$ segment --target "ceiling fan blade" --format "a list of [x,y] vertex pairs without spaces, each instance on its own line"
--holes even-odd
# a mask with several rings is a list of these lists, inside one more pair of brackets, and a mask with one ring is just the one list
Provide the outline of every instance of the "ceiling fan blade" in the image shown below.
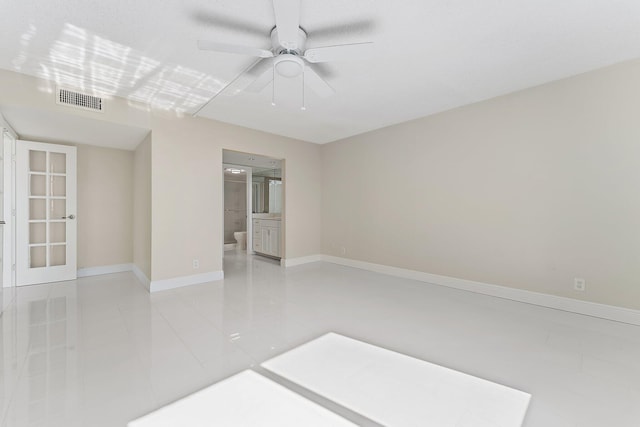
[[319,96],[323,98],[329,97],[335,93],[335,90],[321,77],[315,72],[311,66],[306,66],[304,73],[304,80],[306,85]]
[[377,22],[372,19],[362,18],[361,19],[349,20],[344,21],[336,20],[331,22],[330,24],[318,27],[305,28],[308,37],[312,39],[320,39],[323,37],[335,37],[336,35],[345,36],[350,34],[352,35],[363,36],[367,34],[371,34],[377,28]]
[[273,53],[269,50],[244,46],[220,43],[203,40],[198,40],[197,44],[200,50],[204,50],[228,53],[245,55],[250,56],[265,58],[273,57]]
[[258,25],[251,21],[240,18],[222,14],[218,12],[200,9],[190,11],[190,18],[197,23],[207,27],[214,27],[217,29],[223,29],[229,31],[238,32],[244,34],[250,34],[259,37],[263,37],[268,34],[271,27],[267,26]]
[[308,62],[313,63],[347,60],[353,60],[366,59],[373,56],[373,42],[366,42],[364,43],[348,44],[315,48],[305,50],[304,57]]
[[262,91],[273,79],[273,72],[274,74],[273,65],[274,59],[269,59],[258,62],[258,64],[248,71],[247,76],[255,76],[253,80],[249,84],[245,86],[245,90],[251,92],[257,93]]
[[279,44],[288,49],[298,49],[298,34],[300,19],[300,0],[273,0],[274,11]]

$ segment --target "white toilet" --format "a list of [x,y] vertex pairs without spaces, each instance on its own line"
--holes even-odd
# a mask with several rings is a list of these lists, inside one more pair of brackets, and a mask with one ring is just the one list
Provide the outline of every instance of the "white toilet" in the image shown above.
[[235,238],[237,242],[236,249],[240,251],[245,250],[246,250],[246,243],[247,241],[246,237],[247,233],[246,231],[237,231],[239,232],[234,232],[234,238]]

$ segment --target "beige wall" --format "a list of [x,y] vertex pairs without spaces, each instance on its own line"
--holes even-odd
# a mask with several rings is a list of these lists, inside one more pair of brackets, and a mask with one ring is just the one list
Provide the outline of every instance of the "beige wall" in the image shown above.
[[[316,254],[321,252],[321,181],[320,146],[295,140],[205,119],[156,115],[153,120],[152,181],[152,280],[156,280],[222,270],[223,214],[223,193],[222,150],[227,149],[285,159],[285,195],[286,211],[283,215],[285,226],[285,257],[293,258]],[[199,259],[200,269],[192,269],[192,259]]]
[[[640,309],[640,258],[640,170],[637,166],[640,150],[636,100],[640,98],[640,63],[631,62],[323,146],[316,145],[208,120],[145,112],[120,99],[110,100],[102,120],[152,129],[150,182],[151,188],[151,257],[140,253],[153,280],[222,270],[222,148],[285,159],[285,254],[288,259],[322,252],[340,256],[342,246],[349,258]],[[42,91],[40,80],[0,70],[2,103],[57,110],[49,94]],[[579,293],[572,291],[573,277],[585,277],[588,291]],[[191,268],[194,258],[200,259],[200,270]],[[69,114],[88,115],[79,110]]]
[[77,190],[78,210],[77,215],[78,237],[78,268],[82,268],[129,263],[133,261],[132,233],[133,229],[132,217],[133,207],[133,153],[129,151],[81,145],[77,145]]
[[[615,66],[323,146],[323,252],[339,256],[344,246],[347,258],[632,308],[640,309],[640,124],[638,104],[640,97],[640,65],[638,61]],[[573,290],[574,277],[586,278],[586,293]]]
[[151,278],[151,223],[152,219],[151,202],[151,167],[152,137],[150,132],[149,135],[139,144],[134,153],[133,178],[133,263],[145,274],[147,278]]
[[[151,255],[150,280],[157,280],[222,270],[223,210],[222,149],[248,152],[285,159],[285,194],[286,212],[282,215],[285,226],[285,253],[288,259],[321,253],[321,182],[320,147],[317,145],[209,120],[147,110],[120,98],[107,99],[104,113],[99,114],[58,106],[53,102],[52,85],[46,81],[0,69],[0,91],[3,104],[50,110],[137,127],[151,129],[151,205],[153,214],[151,224]],[[192,259],[199,259],[201,267],[195,271],[192,267]]]

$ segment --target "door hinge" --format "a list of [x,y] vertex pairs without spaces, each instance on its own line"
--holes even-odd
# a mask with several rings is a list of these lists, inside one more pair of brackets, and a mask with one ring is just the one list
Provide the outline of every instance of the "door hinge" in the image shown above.
[[12,264],[12,271],[15,271],[16,269],[16,265],[14,264]]
[[14,209],[12,209],[12,216],[16,216],[16,210]]

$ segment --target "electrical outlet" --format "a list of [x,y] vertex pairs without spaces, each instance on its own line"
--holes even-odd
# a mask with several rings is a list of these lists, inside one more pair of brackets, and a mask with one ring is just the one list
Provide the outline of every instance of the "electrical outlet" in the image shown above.
[[583,292],[584,290],[585,292],[586,286],[585,279],[581,278],[574,278],[574,290]]
[[193,269],[199,269],[199,261],[198,259],[194,259],[193,262]]

